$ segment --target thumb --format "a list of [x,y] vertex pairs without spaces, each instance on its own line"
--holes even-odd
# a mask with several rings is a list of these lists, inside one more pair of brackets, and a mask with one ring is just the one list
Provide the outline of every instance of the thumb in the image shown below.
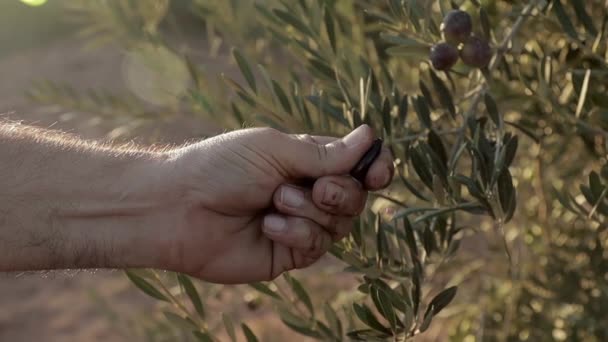
[[292,177],[299,178],[307,177],[316,178],[329,175],[336,175],[347,174],[356,164],[364,154],[372,145],[374,138],[373,130],[367,125],[361,125],[343,138],[327,142],[318,139],[311,141],[304,141],[291,136],[289,140],[284,147],[279,149],[281,154],[279,157],[284,163],[284,165]]

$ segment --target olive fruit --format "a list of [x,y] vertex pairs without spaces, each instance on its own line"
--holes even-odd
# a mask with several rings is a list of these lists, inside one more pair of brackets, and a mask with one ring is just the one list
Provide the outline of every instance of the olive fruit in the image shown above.
[[471,35],[472,29],[472,19],[468,13],[460,10],[452,10],[446,14],[443,21],[441,25],[441,29],[443,33],[445,40],[450,43],[454,44],[458,44],[463,42]]
[[453,46],[447,43],[443,42],[435,45],[431,48],[430,55],[430,60],[433,67],[437,70],[445,71],[450,69],[458,60],[458,50]]
[[369,169],[373,163],[380,154],[382,148],[383,140],[378,138],[374,141],[372,145],[361,158],[355,166],[351,169],[350,174],[353,178],[357,179],[361,184],[365,184],[365,178]]
[[[381,153],[383,143],[382,139],[378,138],[373,142],[371,146],[350,171],[350,175],[358,181],[363,185],[365,184],[365,179],[368,171],[373,163]],[[304,178],[297,184],[303,187],[311,188],[315,185],[316,179],[312,178]]]
[[481,68],[487,66],[490,61],[492,57],[492,50],[488,42],[484,39],[474,36],[470,36],[465,42],[460,53],[460,56],[464,63],[472,67]]

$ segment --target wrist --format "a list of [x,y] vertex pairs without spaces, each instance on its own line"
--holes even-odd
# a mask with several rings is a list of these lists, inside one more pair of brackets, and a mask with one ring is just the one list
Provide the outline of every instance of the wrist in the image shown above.
[[74,197],[68,195],[64,201],[58,201],[49,211],[50,221],[55,231],[61,232],[60,237],[64,242],[66,254],[55,262],[62,263],[58,268],[136,268],[141,267],[162,268],[163,261],[172,227],[178,219],[176,204],[180,194],[171,177],[171,170],[165,154],[155,153],[148,153],[117,160],[112,160],[106,169],[111,171],[100,174],[88,184],[87,191],[73,191]]

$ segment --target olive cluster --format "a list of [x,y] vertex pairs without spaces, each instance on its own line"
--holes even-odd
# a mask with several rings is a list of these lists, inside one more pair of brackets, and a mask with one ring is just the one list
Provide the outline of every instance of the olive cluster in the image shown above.
[[444,71],[451,69],[460,57],[464,63],[472,67],[481,68],[485,67],[490,62],[492,55],[492,50],[487,40],[476,36],[472,34],[472,19],[468,13],[460,10],[452,10],[445,15],[441,28],[445,42],[436,43],[431,49],[430,54],[430,61],[435,69]]

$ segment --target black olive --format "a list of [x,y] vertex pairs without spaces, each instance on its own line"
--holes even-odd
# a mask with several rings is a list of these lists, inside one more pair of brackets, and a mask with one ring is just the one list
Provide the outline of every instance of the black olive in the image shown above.
[[[382,147],[383,141],[379,138],[372,143],[372,145],[354,167],[350,170],[350,175],[357,180],[362,184],[366,183],[365,182],[365,178],[370,167],[380,154]],[[308,188],[313,188],[316,179],[311,178],[306,178],[299,181],[298,185]]]
[[357,179],[361,184],[364,184],[366,175],[370,168],[373,163],[380,154],[382,147],[383,142],[382,139],[376,139],[372,145],[355,166],[351,171],[350,174],[353,178]]

